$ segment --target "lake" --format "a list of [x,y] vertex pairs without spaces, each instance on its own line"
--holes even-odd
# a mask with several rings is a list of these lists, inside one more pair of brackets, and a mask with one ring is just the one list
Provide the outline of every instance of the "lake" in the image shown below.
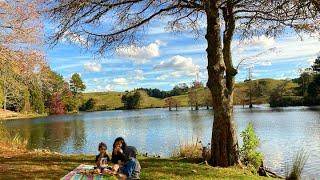
[[[169,111],[166,109],[150,109],[127,111],[107,111],[82,113],[73,115],[61,115],[51,116],[27,120],[14,120],[2,122],[3,125],[10,130],[13,134],[18,133],[24,138],[28,139],[28,148],[47,148],[53,151],[70,154],[86,153],[89,154],[97,154],[97,144],[102,141],[107,143],[109,153],[112,149],[112,144],[114,139],[119,136],[124,137],[128,144],[136,146],[141,153],[147,152],[150,154],[166,157],[170,156],[175,148],[182,144],[195,142],[198,139],[205,143],[210,143],[213,114],[211,110],[202,109],[198,111],[192,111],[188,108],[181,108],[177,111]],[[306,165],[304,173],[304,177],[317,179],[320,175],[320,107],[302,107],[270,108],[266,105],[260,105],[252,109],[244,108],[237,106],[234,108],[238,131],[238,136],[249,122],[253,123],[257,134],[261,141],[260,149],[264,154],[266,166],[281,174],[284,174],[286,167],[294,157],[296,153],[303,149],[309,153],[309,158]],[[241,140],[239,136],[240,145]]]

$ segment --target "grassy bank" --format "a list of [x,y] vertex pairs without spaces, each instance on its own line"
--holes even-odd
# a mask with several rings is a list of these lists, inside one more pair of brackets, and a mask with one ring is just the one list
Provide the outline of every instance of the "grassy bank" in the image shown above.
[[20,113],[7,110],[5,111],[2,109],[0,109],[0,121],[3,120],[7,120],[20,119],[33,118],[47,116],[47,114],[28,113]]
[[[93,164],[94,156],[84,155],[63,155],[51,153],[39,152],[23,152],[25,153],[13,154],[0,154],[0,179],[57,179],[61,178],[80,164]],[[144,179],[267,179],[262,177],[256,176],[245,169],[241,169],[237,167],[227,168],[215,168],[205,165],[194,164],[181,159],[161,159],[141,157],[139,159],[142,169],[141,178]]]

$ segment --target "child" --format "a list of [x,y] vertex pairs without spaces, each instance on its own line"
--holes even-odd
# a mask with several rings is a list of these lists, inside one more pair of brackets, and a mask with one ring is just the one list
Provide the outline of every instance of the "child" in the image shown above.
[[101,142],[100,144],[99,142],[99,148],[98,146],[99,153],[96,157],[95,161],[97,166],[96,170],[95,168],[95,173],[99,174],[104,172],[105,168],[107,168],[108,163],[107,165],[107,163],[111,160],[110,159],[107,153],[106,154],[107,149],[107,145],[105,143]]
[[136,158],[137,152],[136,148],[132,146],[127,146],[126,153],[125,151],[126,157],[125,162],[123,167],[121,168],[120,169],[120,173],[118,173],[118,178],[121,179],[140,179],[139,174],[140,176],[141,167],[139,162]]

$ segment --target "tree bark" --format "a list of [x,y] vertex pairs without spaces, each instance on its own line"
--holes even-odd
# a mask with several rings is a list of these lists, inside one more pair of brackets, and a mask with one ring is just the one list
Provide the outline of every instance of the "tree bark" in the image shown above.
[[225,167],[235,165],[238,161],[238,147],[236,130],[233,115],[233,95],[234,77],[237,71],[232,67],[231,52],[231,42],[233,30],[225,31],[224,34],[224,48],[222,49],[221,31],[220,22],[220,13],[216,1],[207,0],[205,4],[205,10],[207,17],[207,31],[206,38],[208,45],[207,49],[208,67],[208,80],[207,85],[211,91],[214,110],[214,117],[212,133],[211,148],[211,158],[210,163],[214,166],[218,166]]

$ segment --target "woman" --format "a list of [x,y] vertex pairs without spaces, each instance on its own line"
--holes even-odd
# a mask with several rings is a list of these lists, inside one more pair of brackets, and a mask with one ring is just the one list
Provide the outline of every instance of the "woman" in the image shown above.
[[122,137],[117,137],[119,138],[116,138],[113,144],[112,159],[111,161],[115,164],[123,164],[121,163],[125,162],[126,158],[125,152],[126,152],[127,147],[126,143]]
[[140,163],[139,162],[136,158],[137,152],[136,148],[132,146],[127,146],[123,138],[119,137],[115,139],[113,146],[112,159],[113,164],[114,162],[114,166],[112,168],[113,174],[117,175],[120,179],[140,179],[139,177],[141,169]]

